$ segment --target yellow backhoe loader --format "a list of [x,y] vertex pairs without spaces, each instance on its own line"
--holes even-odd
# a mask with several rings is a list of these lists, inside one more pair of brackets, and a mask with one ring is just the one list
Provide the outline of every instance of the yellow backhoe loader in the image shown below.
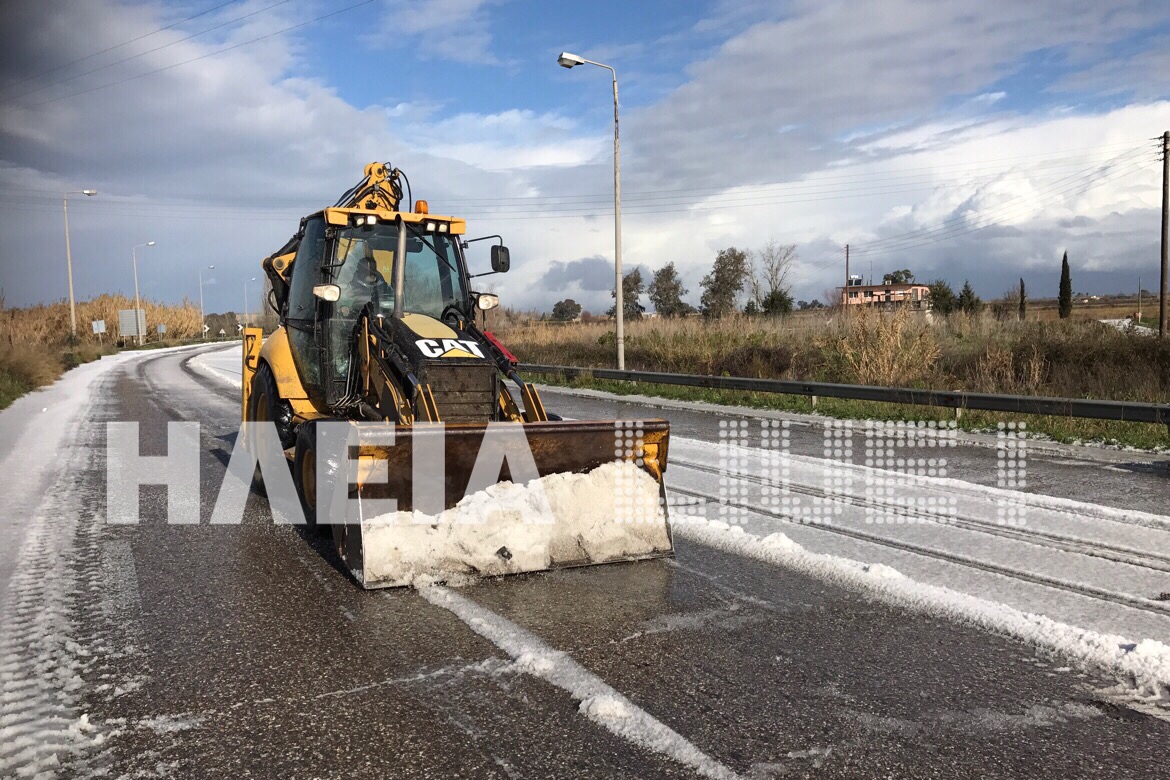
[[[507,272],[511,259],[499,236],[466,240],[464,219],[430,214],[426,201],[415,201],[412,211],[400,211],[406,177],[387,164],[369,163],[362,179],[332,206],[305,217],[293,239],[262,262],[280,325],[265,341],[261,329],[244,330],[242,421],[270,423],[289,463],[306,522],[332,532],[339,557],[360,584],[370,588],[667,556],[673,554],[663,481],[670,432],[667,421],[567,421],[547,412],[535,387],[516,373],[517,359],[475,320],[499,304],[496,295],[471,290],[474,276]],[[470,274],[464,253],[473,241],[492,240],[490,273]]]

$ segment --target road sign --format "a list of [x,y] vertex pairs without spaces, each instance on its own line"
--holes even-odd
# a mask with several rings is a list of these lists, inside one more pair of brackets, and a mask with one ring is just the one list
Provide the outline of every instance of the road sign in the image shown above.
[[225,329],[221,328],[218,335],[221,336],[221,337],[226,335]]
[[237,325],[237,332],[240,333],[241,333],[243,329],[243,325],[241,324],[239,325]]
[[206,324],[204,324],[203,327],[203,333],[205,333],[205,334],[210,331],[210,327]]
[[164,324],[159,324],[157,327],[157,331],[161,336],[167,332],[167,326]]
[[106,324],[104,320],[97,320],[92,322],[92,330],[94,334],[102,334],[106,333]]
[[[119,310],[119,331],[121,336],[126,337],[133,337],[144,336],[146,332],[146,318],[144,310],[138,309],[138,310]],[[137,317],[134,316],[137,311]]]

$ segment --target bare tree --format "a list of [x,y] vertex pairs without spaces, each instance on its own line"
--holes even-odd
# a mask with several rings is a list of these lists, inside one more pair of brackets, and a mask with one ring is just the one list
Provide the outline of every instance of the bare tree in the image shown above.
[[826,308],[835,309],[843,305],[842,288],[830,286],[825,288],[822,292],[822,296],[826,302]]
[[751,272],[749,276],[750,300],[754,302],[758,310],[769,313],[778,313],[771,311],[777,308],[780,301],[787,300],[789,310],[791,306],[791,299],[788,293],[787,280],[796,258],[796,244],[779,244],[774,240],[769,240],[763,247],[750,253]]

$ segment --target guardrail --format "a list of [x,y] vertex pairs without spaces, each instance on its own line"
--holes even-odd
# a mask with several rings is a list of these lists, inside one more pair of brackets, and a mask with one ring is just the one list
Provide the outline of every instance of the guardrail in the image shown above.
[[567,378],[590,377],[598,379],[794,395],[840,398],[902,404],[945,407],[963,410],[978,410],[1150,423],[1170,426],[1170,405],[1154,403],[940,391],[924,389],[698,375],[532,364],[519,364],[518,369],[527,373],[559,375]]

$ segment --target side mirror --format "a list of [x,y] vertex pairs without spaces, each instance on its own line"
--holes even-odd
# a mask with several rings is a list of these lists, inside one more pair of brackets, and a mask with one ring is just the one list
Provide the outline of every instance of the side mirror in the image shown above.
[[330,302],[335,302],[339,300],[341,291],[339,286],[335,284],[314,285],[313,294],[318,299]]
[[504,273],[508,271],[510,267],[510,257],[508,247],[500,245],[493,245],[491,248],[491,265],[494,272],[499,273]]
[[488,293],[480,293],[476,298],[476,307],[480,310],[486,312],[499,306],[499,299],[497,295]]

